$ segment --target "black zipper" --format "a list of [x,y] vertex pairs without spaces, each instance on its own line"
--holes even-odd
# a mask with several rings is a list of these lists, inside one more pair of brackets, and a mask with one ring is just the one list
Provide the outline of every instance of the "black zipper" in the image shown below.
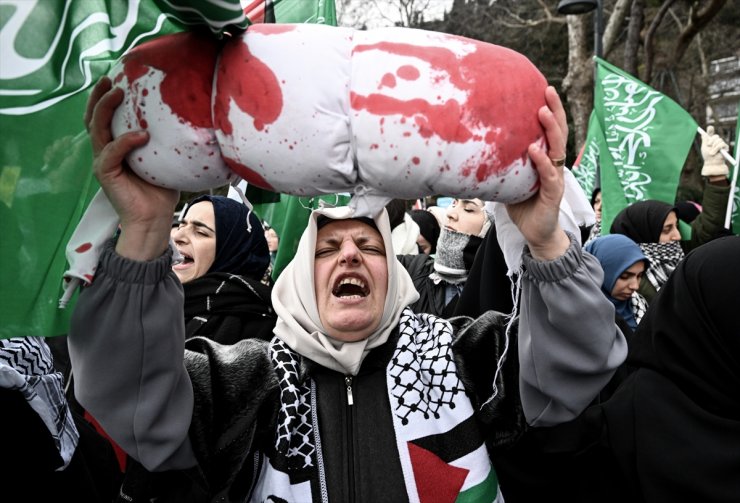
[[345,381],[347,404],[346,408],[347,414],[347,437],[348,461],[348,481],[350,501],[356,501],[355,495],[354,472],[353,431],[354,429],[353,420],[353,412],[352,408],[354,401],[352,388],[353,382],[353,376],[345,376]]

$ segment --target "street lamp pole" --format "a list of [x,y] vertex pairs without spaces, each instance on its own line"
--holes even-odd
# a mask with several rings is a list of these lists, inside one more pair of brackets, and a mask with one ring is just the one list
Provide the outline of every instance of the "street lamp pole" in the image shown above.
[[597,0],[597,4],[595,16],[594,27],[594,52],[597,57],[602,58],[603,54],[602,42],[603,38],[603,0]]
[[603,56],[602,42],[603,34],[603,0],[562,0],[558,3],[557,12],[564,15],[577,15],[584,14],[596,9],[594,17],[594,54],[600,58]]
[[[594,16],[594,55],[599,58],[603,58],[603,47],[602,43],[603,35],[603,0],[560,0],[557,7],[557,13],[564,15],[577,15],[584,14],[596,9]],[[600,163],[596,163],[595,187],[600,187]],[[597,70],[597,65],[594,63],[594,82],[596,82]]]

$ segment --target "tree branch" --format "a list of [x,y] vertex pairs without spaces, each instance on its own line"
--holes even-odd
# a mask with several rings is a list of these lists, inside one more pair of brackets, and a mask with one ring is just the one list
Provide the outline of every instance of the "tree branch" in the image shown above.
[[652,76],[654,55],[653,41],[655,33],[669,9],[674,4],[676,0],[665,0],[655,17],[652,21],[645,38],[645,73],[642,80],[649,84]]
[[626,17],[627,12],[633,0],[617,0],[611,15],[608,17],[608,21],[602,37],[603,53],[606,57],[610,53],[619,35],[622,26]]
[[672,68],[680,61],[694,38],[717,14],[725,4],[727,0],[712,0],[697,11],[692,7],[690,13],[688,22],[679,36],[672,52],[671,50],[671,57],[669,61],[669,67]]

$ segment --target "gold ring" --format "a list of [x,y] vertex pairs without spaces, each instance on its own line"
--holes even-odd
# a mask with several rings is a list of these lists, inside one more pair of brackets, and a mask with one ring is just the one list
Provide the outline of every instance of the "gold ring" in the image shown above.
[[555,167],[564,167],[565,165],[565,163],[566,157],[565,157],[558,159],[554,159],[550,158],[551,161]]

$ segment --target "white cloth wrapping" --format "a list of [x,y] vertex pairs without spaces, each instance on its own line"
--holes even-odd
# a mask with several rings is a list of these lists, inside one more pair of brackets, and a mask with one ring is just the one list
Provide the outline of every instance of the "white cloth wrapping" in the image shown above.
[[[536,173],[526,152],[530,142],[545,143],[536,112],[544,103],[545,78],[525,57],[509,49],[456,36],[405,28],[387,28],[364,31],[318,25],[255,25],[223,48],[216,74],[213,125],[226,162],[248,182],[283,193],[302,195],[347,192],[366,198],[373,196],[410,199],[440,192],[451,196],[507,202],[521,201],[532,195],[536,186]],[[353,204],[365,217],[376,213],[380,208],[382,200]],[[254,96],[244,96],[244,75],[257,91]]]
[[[565,187],[564,194],[560,204],[559,223],[563,229],[575,235],[579,242],[581,234],[579,227],[593,225],[595,221],[595,213],[584,193],[571,171],[565,167],[564,171]],[[511,220],[504,204],[498,203],[485,203],[493,210],[498,242],[503,252],[507,267],[507,273],[510,277],[521,270],[522,255],[526,241],[520,231]]]
[[[241,180],[281,193],[305,196],[345,192],[353,195],[350,205],[358,216],[374,216],[393,198],[414,199],[432,194],[510,203],[525,200],[536,191],[537,174],[526,151],[530,143],[546,144],[536,111],[545,104],[546,79],[526,57],[506,48],[453,35],[406,28],[385,28],[365,31],[312,24],[256,24],[226,43],[218,54],[214,40],[194,33],[181,33],[157,38],[132,49],[112,71],[113,83],[124,90],[124,100],[114,115],[111,126],[114,136],[144,128],[150,135],[150,142],[127,155],[127,161],[138,174],[151,183],[180,190],[201,191]],[[67,247],[70,267],[65,274],[65,292],[59,305],[64,306],[80,282],[91,282],[101,245],[118,224],[97,196]]]

